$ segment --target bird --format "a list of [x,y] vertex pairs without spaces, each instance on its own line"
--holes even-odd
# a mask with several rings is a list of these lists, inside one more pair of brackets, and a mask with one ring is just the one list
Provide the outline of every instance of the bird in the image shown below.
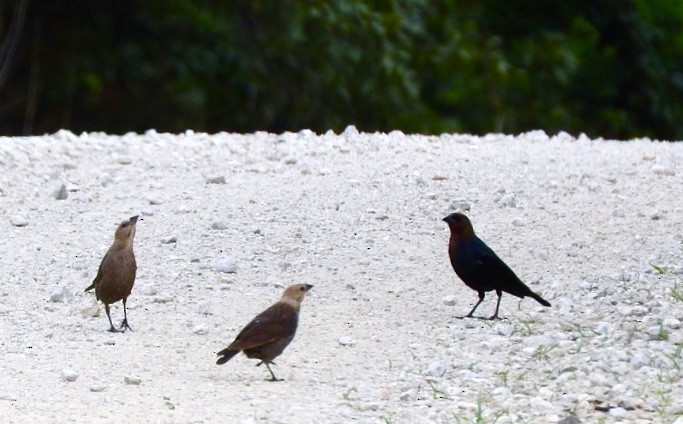
[[220,365],[225,363],[241,351],[248,357],[262,360],[257,365],[265,364],[272,377],[269,381],[283,381],[277,379],[270,366],[273,360],[280,355],[293,339],[297,330],[300,307],[305,295],[313,286],[309,284],[295,284],[286,288],[280,300],[272,305],[257,316],[243,328],[231,344],[217,353],[219,357],[215,364]]
[[520,298],[531,297],[546,307],[551,307],[550,303],[534,292],[521,281],[517,276],[496,254],[485,242],[478,238],[468,217],[460,212],[455,212],[442,219],[448,224],[450,231],[449,249],[448,250],[451,264],[458,277],[469,287],[478,292],[479,300],[466,317],[471,317],[479,305],[483,302],[486,292],[495,290],[498,297],[495,313],[488,319],[492,320],[499,319],[498,314],[503,291]]
[[[101,262],[96,276],[91,285],[86,288],[85,292],[95,289],[96,299],[103,302],[110,325],[109,332],[123,332],[127,329],[133,329],[128,325],[126,303],[131,292],[135,281],[137,266],[133,248],[133,244],[138,216],[134,216],[119,224],[116,230],[114,242],[105,255]],[[124,312],[124,318],[119,329],[115,328],[111,319],[109,305],[122,300]]]

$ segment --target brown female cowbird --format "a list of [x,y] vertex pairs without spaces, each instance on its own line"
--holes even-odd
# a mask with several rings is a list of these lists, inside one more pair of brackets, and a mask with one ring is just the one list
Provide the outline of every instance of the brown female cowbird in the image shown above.
[[[127,321],[126,301],[132,290],[135,280],[137,267],[133,249],[133,244],[138,216],[134,216],[120,224],[116,230],[114,242],[105,255],[100,265],[96,276],[92,283],[85,291],[95,289],[96,298],[104,303],[106,312],[111,326],[109,332],[123,331],[127,328],[132,330]],[[123,301],[124,317],[119,330],[114,328],[110,315],[109,305],[121,300]]]
[[451,234],[449,244],[449,255],[452,266],[459,278],[469,287],[478,292],[479,300],[466,317],[472,317],[475,310],[485,298],[485,292],[495,290],[498,296],[495,314],[488,319],[498,319],[498,312],[503,291],[521,298],[529,296],[545,306],[551,306],[551,304],[529,289],[501,259],[480,239],[475,234],[471,222],[463,213],[452,213],[443,219],[449,226]]
[[295,336],[298,324],[298,317],[301,304],[306,294],[313,286],[308,284],[297,284],[289,287],[285,290],[280,300],[258,315],[243,329],[229,346],[216,354],[221,357],[215,362],[221,366],[242,350],[248,358],[260,359],[261,361],[258,365],[265,364],[273,378],[269,381],[281,381],[276,378],[269,365],[278,356],[282,353]]

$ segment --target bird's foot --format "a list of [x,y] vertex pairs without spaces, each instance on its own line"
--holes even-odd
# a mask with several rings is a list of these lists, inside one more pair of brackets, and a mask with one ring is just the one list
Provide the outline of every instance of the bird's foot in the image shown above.
[[273,377],[269,379],[264,380],[266,381],[273,382],[279,382],[284,381],[284,379],[280,379]]
[[133,331],[131,327],[129,325],[126,318],[121,322],[120,330],[119,331],[123,332],[127,329],[131,331]]
[[107,331],[114,333],[123,332],[123,330],[116,329],[115,327],[111,326],[109,330]]
[[498,315],[494,315],[488,318],[483,318],[483,319],[491,321],[502,321],[503,319],[504,318],[500,318]]

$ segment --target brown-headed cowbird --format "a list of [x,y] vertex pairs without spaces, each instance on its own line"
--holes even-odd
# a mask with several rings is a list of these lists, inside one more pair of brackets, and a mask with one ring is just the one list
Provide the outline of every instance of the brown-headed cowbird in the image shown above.
[[[133,244],[138,216],[134,216],[120,224],[116,230],[114,242],[105,255],[99,267],[97,275],[90,286],[85,289],[86,292],[95,288],[96,298],[104,303],[107,316],[111,326],[109,331],[114,332],[131,329],[127,321],[126,301],[132,290],[135,280],[137,267],[133,249]],[[110,315],[109,305],[121,300],[123,303],[124,317],[119,330],[114,328]]]
[[478,292],[479,300],[466,317],[472,317],[474,312],[484,299],[487,291],[495,290],[498,296],[495,314],[488,319],[498,319],[498,312],[503,291],[521,298],[529,296],[545,306],[551,306],[551,304],[529,289],[501,259],[480,239],[475,234],[471,222],[464,214],[455,212],[442,219],[449,225],[451,234],[449,244],[449,254],[451,265],[460,279],[469,287]]
[[273,378],[269,381],[281,381],[276,378],[269,365],[287,347],[294,337],[297,329],[300,306],[306,294],[313,286],[308,284],[297,284],[289,287],[285,290],[280,300],[258,315],[240,332],[232,343],[226,348],[217,353],[219,357],[216,363],[221,366],[241,351],[249,358],[261,359],[258,365],[265,364]]

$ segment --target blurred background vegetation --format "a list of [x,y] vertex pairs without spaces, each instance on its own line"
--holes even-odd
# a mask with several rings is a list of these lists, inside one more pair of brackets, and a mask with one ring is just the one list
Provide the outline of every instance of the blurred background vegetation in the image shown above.
[[44,134],[64,128],[74,131],[142,132],[153,127],[159,131],[253,132],[310,129],[321,132],[354,124],[361,130],[419,132],[517,133],[533,129],[614,138],[648,137],[683,140],[683,2],[668,0],[577,0],[573,1],[521,0],[298,0],[265,1],[253,0],[0,0],[0,135]]

